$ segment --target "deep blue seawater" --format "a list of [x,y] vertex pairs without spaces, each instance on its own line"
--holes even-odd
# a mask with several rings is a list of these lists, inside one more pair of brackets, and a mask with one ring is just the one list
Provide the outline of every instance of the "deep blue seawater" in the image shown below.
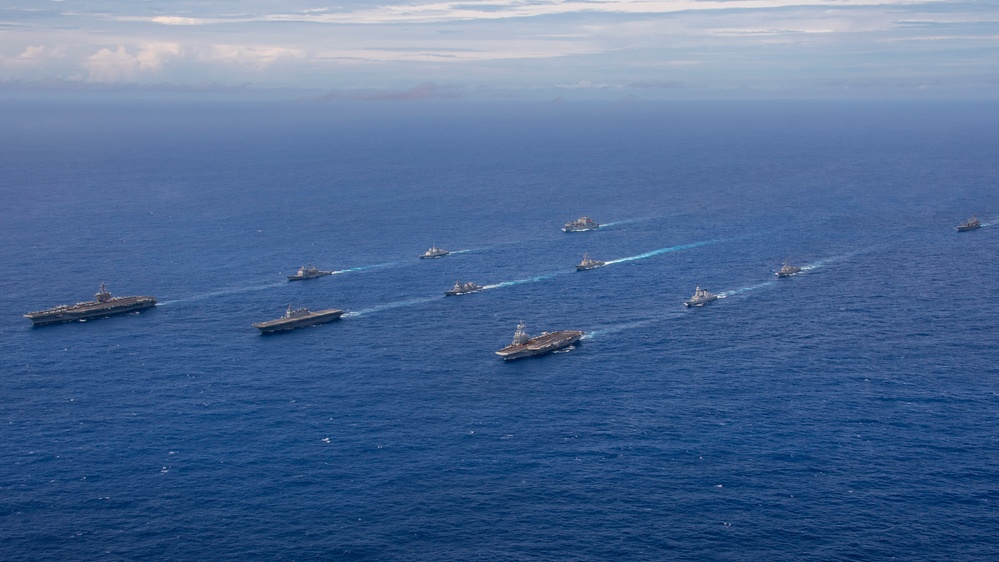
[[[999,108],[993,103],[786,103],[325,105],[301,102],[7,100],[0,102],[0,280],[0,558],[7,560],[916,560],[999,559],[999,224]],[[39,329],[20,316],[25,312],[89,299],[103,280],[115,295],[156,295],[161,305],[141,314]],[[590,335],[569,352],[505,364],[492,353],[508,343],[520,319],[533,331],[580,328]],[[287,305],[349,310],[339,322],[264,338],[250,324],[278,317]],[[299,284],[284,279],[308,261],[344,273]],[[561,224],[584,214],[609,225],[594,233],[563,234]],[[455,299],[442,296],[457,278],[500,287]],[[698,310],[681,306],[697,285],[727,296]],[[615,264],[582,273],[572,271],[584,252]],[[773,274],[786,257],[809,270],[780,281]],[[960,235],[952,228],[975,212],[988,226]],[[416,259],[433,243],[460,252],[439,260]]]

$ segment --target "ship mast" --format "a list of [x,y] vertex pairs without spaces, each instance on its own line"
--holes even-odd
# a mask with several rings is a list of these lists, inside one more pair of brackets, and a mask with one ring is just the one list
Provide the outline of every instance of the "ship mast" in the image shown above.
[[521,345],[527,342],[530,338],[526,331],[526,327],[521,321],[517,327],[513,340],[512,345]]

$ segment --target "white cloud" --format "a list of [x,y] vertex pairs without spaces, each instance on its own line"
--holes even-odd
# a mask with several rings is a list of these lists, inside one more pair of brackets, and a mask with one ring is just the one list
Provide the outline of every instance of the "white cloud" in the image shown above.
[[261,70],[281,60],[300,60],[306,58],[307,53],[300,49],[277,47],[267,47],[236,45],[213,45],[200,51],[197,58],[201,61],[235,64]]
[[183,54],[180,45],[173,43],[154,43],[142,45],[134,55],[124,46],[120,45],[114,50],[107,48],[103,48],[89,57],[83,64],[88,73],[89,80],[99,82],[134,81],[142,75],[154,74],[161,69],[165,62],[179,57]]

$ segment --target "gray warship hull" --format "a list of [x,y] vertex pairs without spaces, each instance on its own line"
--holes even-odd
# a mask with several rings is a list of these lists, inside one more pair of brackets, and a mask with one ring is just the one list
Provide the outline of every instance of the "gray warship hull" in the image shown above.
[[313,279],[326,276],[332,275],[334,273],[331,271],[318,271],[320,272],[297,275],[288,276],[288,281],[297,281]]
[[707,298],[701,299],[692,299],[684,302],[684,305],[688,307],[698,307],[715,301],[719,298],[716,294],[712,296]]
[[254,323],[253,327],[259,329],[262,334],[269,334],[281,332],[318,325],[339,319],[344,314],[342,310],[331,309],[310,313],[305,316],[300,316],[288,318],[282,318],[260,323]]
[[157,301],[154,297],[144,296],[132,296],[130,297],[117,297],[105,302],[87,302],[74,305],[56,307],[52,309],[25,314],[24,316],[32,321],[33,326],[41,326],[73,322],[78,322],[136,312],[155,306]]
[[550,353],[577,343],[585,333],[581,331],[567,330],[551,333],[543,334],[518,345],[510,345],[494,353],[506,360],[511,360]]

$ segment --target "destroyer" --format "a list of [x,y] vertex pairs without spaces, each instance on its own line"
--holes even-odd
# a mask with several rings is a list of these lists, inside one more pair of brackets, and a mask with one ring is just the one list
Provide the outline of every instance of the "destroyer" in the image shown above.
[[517,327],[512,343],[495,353],[505,360],[510,360],[549,353],[569,346],[578,342],[585,333],[581,331],[571,330],[558,331],[551,333],[543,333],[536,337],[532,338],[527,334],[525,325],[521,322]]
[[565,232],[580,232],[598,229],[600,225],[588,217],[584,216],[565,224],[562,230]]
[[966,221],[955,227],[958,232],[968,231],[980,228],[982,226],[980,221],[975,217],[977,216],[973,216]]
[[689,307],[696,306],[702,306],[719,298],[717,295],[706,290],[702,289],[698,286],[696,287],[694,295],[689,300],[684,302],[685,306]]
[[597,268],[606,265],[606,262],[589,258],[587,253],[584,253],[583,259],[580,263],[576,265],[576,271],[582,271]]
[[258,323],[254,323],[253,327],[257,328],[264,334],[292,330],[298,328],[307,327],[329,322],[340,318],[343,313],[342,310],[331,309],[312,312],[305,308],[293,309],[290,304],[287,310],[283,317],[274,320]]
[[324,276],[333,275],[332,271],[319,270],[310,263],[309,264],[300,268],[299,269],[296,274],[287,277],[289,281],[294,281],[312,279]]
[[484,288],[472,282],[461,283],[459,278],[451,290],[445,291],[445,296],[456,296],[480,291]]
[[102,282],[94,301],[82,302],[72,305],[62,305],[51,309],[28,313],[23,316],[32,321],[34,326],[80,321],[139,311],[156,305],[156,298],[149,296],[112,297]]
[[439,258],[449,254],[450,252],[446,250],[437,247],[434,245],[424,253],[425,254],[420,255],[420,259]]
[[792,265],[787,261],[784,262],[780,270],[776,271],[775,274],[778,277],[786,277],[794,275],[802,271],[802,268],[798,266]]

